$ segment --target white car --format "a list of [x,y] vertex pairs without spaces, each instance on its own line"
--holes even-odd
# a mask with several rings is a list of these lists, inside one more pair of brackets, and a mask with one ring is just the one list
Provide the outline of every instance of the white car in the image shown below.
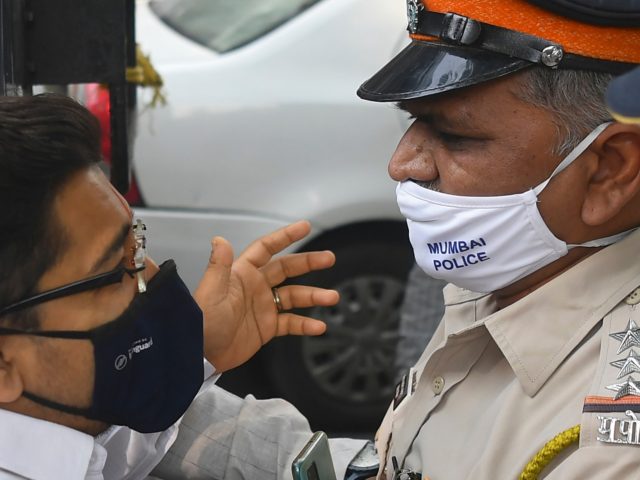
[[304,281],[340,289],[343,298],[338,307],[311,312],[329,323],[329,333],[321,338],[275,340],[253,363],[269,381],[268,394],[288,398],[316,424],[326,428],[367,428],[379,420],[393,393],[396,328],[406,275],[413,261],[405,226],[395,202],[395,186],[386,173],[387,162],[408,123],[396,109],[359,100],[355,94],[357,86],[405,45],[401,27],[406,22],[403,2],[384,0],[156,0],[136,3],[137,40],[164,79],[167,105],[146,109],[152,93],[140,89],[133,172],[143,201],[135,210],[148,226],[151,255],[158,259],[174,258],[186,283],[193,289],[200,277],[209,254],[209,239],[214,235],[225,236],[238,252],[258,236],[302,218],[312,221],[313,234],[296,249],[333,249],[338,259],[333,270],[309,275]]

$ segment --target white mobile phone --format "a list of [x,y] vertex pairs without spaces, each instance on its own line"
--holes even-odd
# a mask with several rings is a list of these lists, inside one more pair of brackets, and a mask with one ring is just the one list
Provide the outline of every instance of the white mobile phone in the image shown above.
[[294,460],[292,464],[292,472],[294,480],[336,480],[335,472],[330,452],[327,435],[324,432],[320,431],[314,433],[311,439],[303,448]]

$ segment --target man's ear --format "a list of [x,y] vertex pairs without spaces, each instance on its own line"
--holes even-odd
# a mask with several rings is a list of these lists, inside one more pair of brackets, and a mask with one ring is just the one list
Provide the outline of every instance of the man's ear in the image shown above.
[[4,403],[10,403],[14,402],[21,397],[24,389],[23,381],[13,357],[11,353],[12,349],[12,338],[0,336],[0,405]]
[[582,219],[588,226],[599,226],[609,221],[625,209],[635,205],[634,200],[640,198],[640,127],[618,123],[614,123],[605,130],[592,144],[588,151],[596,157],[591,164],[592,168],[582,210]]

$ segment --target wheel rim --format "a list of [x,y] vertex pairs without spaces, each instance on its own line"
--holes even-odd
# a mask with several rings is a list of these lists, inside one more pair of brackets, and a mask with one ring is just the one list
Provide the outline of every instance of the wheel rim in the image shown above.
[[395,360],[398,335],[399,313],[405,287],[404,283],[395,278],[387,276],[362,276],[350,279],[334,287],[340,292],[341,300],[337,306],[329,308],[314,308],[309,314],[326,322],[328,326],[327,333],[321,337],[303,337],[302,342],[302,356],[306,369],[321,390],[341,400],[356,403],[373,403],[391,398],[394,390]]

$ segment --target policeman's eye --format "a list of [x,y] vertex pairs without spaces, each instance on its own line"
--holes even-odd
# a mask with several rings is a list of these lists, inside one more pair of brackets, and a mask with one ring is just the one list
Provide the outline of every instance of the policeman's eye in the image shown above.
[[460,135],[452,133],[440,131],[435,131],[436,136],[445,144],[451,144],[455,145],[460,143],[474,140],[474,139]]
[[464,150],[473,145],[483,142],[486,138],[475,136],[470,136],[463,132],[452,131],[443,128],[430,116],[425,116],[409,114],[408,118],[411,120],[422,123],[428,126],[433,136],[443,145],[450,150]]
[[445,147],[450,150],[462,150],[472,145],[477,142],[481,141],[480,139],[461,134],[448,131],[440,130],[436,128],[431,128],[432,132],[435,138]]

